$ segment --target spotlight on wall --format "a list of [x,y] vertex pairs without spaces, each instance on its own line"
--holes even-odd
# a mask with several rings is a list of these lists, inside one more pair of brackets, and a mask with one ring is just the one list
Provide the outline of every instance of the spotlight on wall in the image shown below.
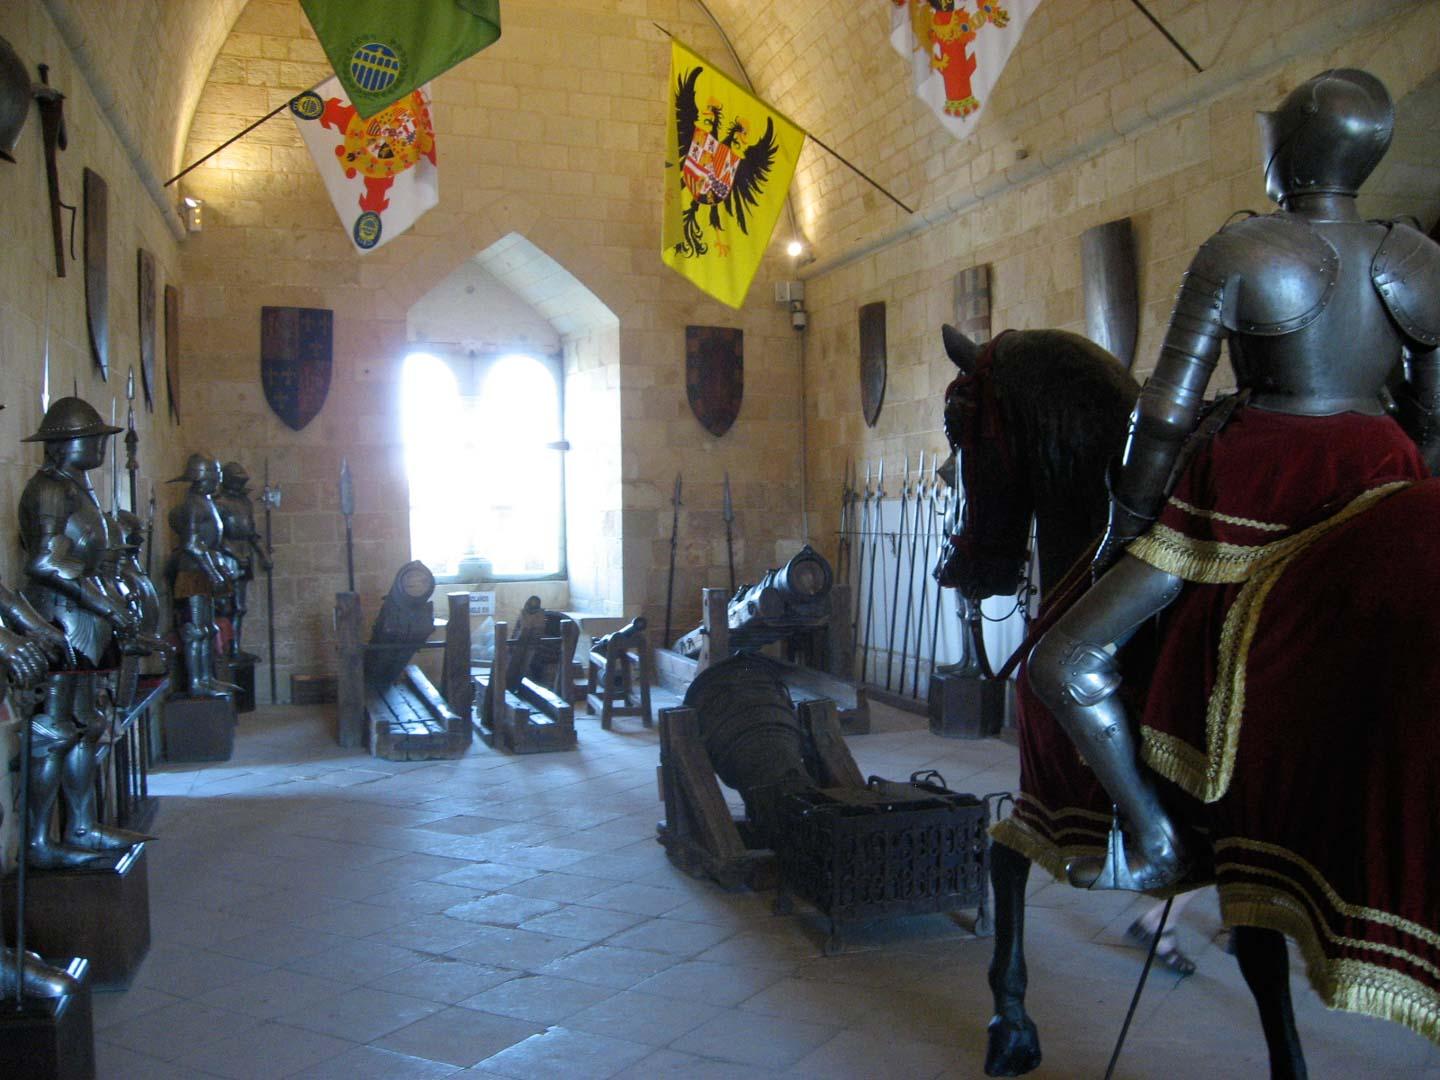
[[202,231],[203,226],[202,213],[204,202],[200,199],[187,196],[182,199],[182,218],[189,232],[196,233]]
[[789,241],[786,248],[787,255],[792,258],[798,258],[805,253],[805,245],[800,239],[796,238]]

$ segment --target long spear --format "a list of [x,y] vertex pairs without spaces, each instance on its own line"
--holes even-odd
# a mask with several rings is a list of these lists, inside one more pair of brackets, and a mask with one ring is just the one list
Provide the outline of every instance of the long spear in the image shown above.
[[264,464],[264,484],[261,495],[261,502],[264,508],[265,520],[265,543],[269,564],[265,566],[267,606],[267,627],[270,693],[270,703],[277,703],[277,689],[273,576],[273,556],[272,511],[280,506],[281,494],[279,485],[271,486],[267,457]]
[[[912,688],[916,697],[920,695],[919,678],[925,633],[925,622],[928,605],[927,601],[930,577],[931,545],[936,533],[936,507],[938,492],[938,480],[933,470],[927,480],[924,500],[925,512],[925,523],[924,540],[920,563],[920,598],[914,643],[914,663]],[[933,463],[938,466],[938,454]]]
[[895,636],[898,618],[901,569],[901,555],[905,531],[910,490],[908,451],[904,460],[904,468],[900,498],[899,520],[896,533],[892,534],[892,550],[895,560],[895,569],[890,610],[890,624],[887,639],[887,653],[885,689],[891,690],[892,669],[894,658]]
[[[870,489],[871,479],[869,465],[867,461],[863,495],[857,492],[853,495],[860,503],[859,523],[857,536],[861,546],[859,564],[856,570],[855,586],[852,592],[852,607],[850,640],[855,648],[861,647],[858,637],[860,627],[863,586],[866,582],[864,563],[865,539],[869,524],[871,493]],[[854,674],[853,666],[849,671]],[[856,469],[858,481],[858,465]]]
[[345,520],[346,542],[346,556],[348,591],[355,592],[352,521],[354,510],[354,499],[353,482],[347,458],[342,458],[339,489],[340,508]]
[[898,691],[903,697],[909,657],[907,647],[910,636],[911,619],[914,605],[914,582],[917,550],[920,528],[920,508],[923,496],[925,461],[925,453],[922,449],[919,460],[916,483],[913,490],[915,501],[915,511],[910,540],[909,556],[905,582],[906,600],[906,610],[900,639],[901,653]]
[[134,370],[132,366],[127,379],[127,428],[124,440],[126,451],[126,461],[125,468],[128,475],[129,508],[132,513],[138,513],[138,497],[137,476],[139,468],[138,463],[138,447],[139,437],[135,427],[135,415],[133,406],[135,387]]
[[868,669],[869,652],[873,642],[872,628],[874,612],[875,584],[877,577],[878,552],[884,521],[884,511],[883,502],[885,494],[883,487],[884,461],[883,456],[879,463],[877,480],[874,498],[875,508],[872,512],[870,526],[871,535],[870,546],[870,570],[864,630],[865,641],[863,646],[861,670],[861,681],[865,682]]
[[663,640],[668,648],[671,641],[674,580],[677,554],[678,518],[681,501],[682,479],[678,471],[674,483],[672,499],[672,532],[670,540],[670,550],[665,622]]
[[732,527],[735,519],[730,484],[727,471],[724,475],[723,514],[726,530],[726,540],[730,595],[734,595],[736,591],[736,579],[734,562],[733,541]]

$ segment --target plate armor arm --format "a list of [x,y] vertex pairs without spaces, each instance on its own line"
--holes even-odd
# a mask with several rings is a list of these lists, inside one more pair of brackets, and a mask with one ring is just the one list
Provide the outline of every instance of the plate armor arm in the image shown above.
[[1396,417],[1419,448],[1432,476],[1440,469],[1440,347],[1440,245],[1406,223],[1394,222],[1376,253],[1371,268],[1372,280],[1381,300],[1405,343],[1405,379],[1396,391]]
[[1117,477],[1112,477],[1110,517],[1104,541],[1095,561],[1097,573],[1118,558],[1125,545],[1146,531],[1157,516],[1166,496],[1169,477],[1182,445],[1197,421],[1205,389],[1219,359],[1224,332],[1225,278],[1203,247],[1185,274],[1154,372],[1146,382],[1130,418],[1129,432]]
[[66,644],[64,634],[37,612],[26,598],[0,583],[0,618],[14,630],[25,636],[37,639],[57,655],[62,653]]
[[34,539],[34,548],[25,566],[27,576],[47,589],[73,600],[86,610],[101,617],[116,627],[128,629],[133,623],[133,616],[127,609],[112,602],[85,571],[84,563],[72,554],[72,543],[63,532],[61,523],[48,518],[41,518]]
[[1405,365],[1405,378],[1396,395],[1396,418],[1418,446],[1430,476],[1440,475],[1440,349],[1431,348],[1424,351],[1412,349],[1408,351]]

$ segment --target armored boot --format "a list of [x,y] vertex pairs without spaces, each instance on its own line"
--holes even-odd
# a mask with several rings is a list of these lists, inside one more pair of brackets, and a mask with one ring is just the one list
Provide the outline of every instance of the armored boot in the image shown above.
[[233,598],[231,615],[232,635],[229,643],[228,654],[231,659],[238,658],[241,652],[241,639],[244,620],[248,610],[247,599],[247,581],[241,580],[235,583],[235,590]]
[[213,622],[211,598],[203,595],[193,595],[187,598],[189,620],[181,626],[188,680],[188,694],[200,697],[224,697],[239,693],[240,687],[217,679],[214,672],[214,642],[216,628]]
[[1123,641],[1143,621],[1169,604],[1180,590],[1180,580],[1126,556],[1049,630],[1031,654],[1028,671],[1031,687],[1054,715],[1114,802],[1116,813],[1105,858],[1075,858],[1065,867],[1070,884],[1083,888],[1146,891],[1177,883],[1187,874],[1190,862],[1177,828],[1162,805],[1152,778],[1139,761],[1136,737],[1118,693],[1121,683],[1118,663],[1102,642]]
[[105,718],[97,706],[95,695],[95,678],[94,674],[77,677],[72,707],[75,718],[82,731],[81,739],[64,757],[61,785],[65,796],[67,813],[63,839],[69,846],[95,852],[112,852],[125,850],[147,837],[124,830],[105,827],[97,821],[95,773],[97,768],[97,746],[105,731]]
[[32,759],[27,803],[26,842],[28,865],[41,869],[63,869],[93,865],[105,858],[101,854],[53,841],[50,835],[50,825],[60,793],[65,759],[81,741],[71,718],[74,693],[73,679],[64,674],[51,674],[46,686],[44,705],[31,719],[30,748]]
[[[21,997],[47,999],[61,997],[79,992],[83,986],[67,973],[48,965],[36,954],[27,950],[21,969]],[[0,948],[0,999],[9,1000],[14,996],[16,967],[14,950]]]

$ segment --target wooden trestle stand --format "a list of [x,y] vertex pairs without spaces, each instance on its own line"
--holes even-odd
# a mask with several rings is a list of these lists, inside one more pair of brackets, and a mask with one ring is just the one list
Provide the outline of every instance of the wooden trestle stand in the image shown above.
[[[522,678],[516,690],[506,689],[512,665],[528,663],[528,655],[509,639],[509,624],[498,620],[494,625],[494,657],[489,670],[474,674],[477,731],[488,746],[518,754],[571,750],[577,747],[573,705],[562,692],[541,685],[528,678]],[[561,624],[560,648],[556,679],[557,687],[572,693],[571,670],[577,633],[572,620],[564,619]]]
[[612,720],[617,717],[640,716],[646,728],[652,727],[651,696],[651,654],[646,633],[640,630],[625,641],[613,656],[590,650],[588,660],[588,683],[587,706],[591,714],[599,714],[602,730],[612,730]]

